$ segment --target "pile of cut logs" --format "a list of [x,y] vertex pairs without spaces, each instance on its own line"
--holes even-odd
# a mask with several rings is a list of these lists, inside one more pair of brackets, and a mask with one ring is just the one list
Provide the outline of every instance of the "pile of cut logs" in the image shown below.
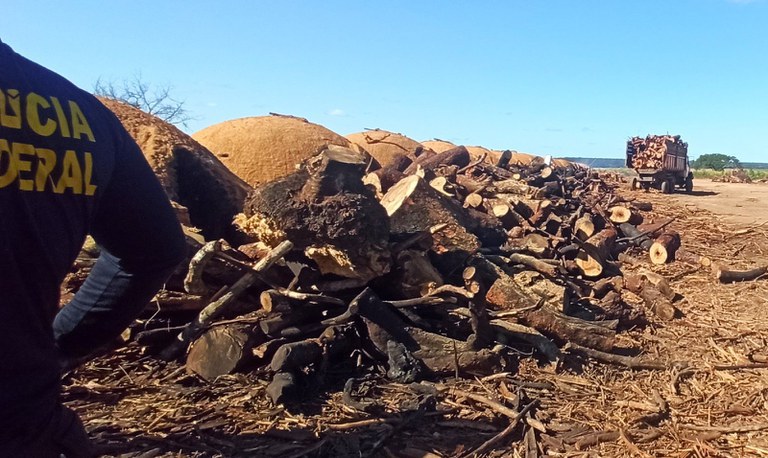
[[711,181],[715,182],[738,183],[752,183],[752,180],[748,173],[743,169],[736,169],[734,170],[727,171],[722,175],[713,177]]
[[[624,201],[596,173],[574,166],[554,168],[539,159],[526,166],[509,165],[509,151],[493,164],[480,158],[473,161],[463,145],[438,154],[419,150],[413,161],[401,156],[388,167],[371,171],[362,155],[342,147],[331,146],[303,163],[297,172],[259,187],[250,195],[236,223],[255,242],[235,249],[222,240],[207,241],[190,236],[190,263],[174,275],[150,307],[151,317],[138,321],[130,336],[150,353],[167,360],[184,358],[188,370],[206,379],[241,370],[259,370],[271,377],[268,393],[276,404],[298,399],[307,386],[317,386],[330,368],[379,370],[395,381],[406,382],[447,374],[490,374],[504,369],[524,348],[544,360],[559,360],[567,343],[569,351],[611,352],[618,331],[644,322],[649,312],[666,321],[675,317],[674,294],[664,278],[642,268],[622,273],[621,263],[638,264],[637,253],[648,253],[652,262],[663,263],[675,258],[698,264],[705,260],[680,248],[680,236],[667,230],[669,223],[642,221],[652,205],[636,201]],[[76,289],[96,253],[93,247],[81,254],[78,272],[70,277],[69,288]]]
[[633,152],[631,164],[634,169],[662,169],[664,156],[667,151],[675,152],[676,154],[684,156],[683,152],[687,151],[687,144],[681,140],[679,135],[672,136],[670,135],[649,135],[644,138],[640,137],[633,137],[628,142],[628,147],[632,148]]

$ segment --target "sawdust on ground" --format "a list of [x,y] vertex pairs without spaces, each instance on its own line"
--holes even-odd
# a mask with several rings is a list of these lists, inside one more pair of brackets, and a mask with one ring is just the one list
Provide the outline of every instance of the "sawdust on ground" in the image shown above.
[[706,179],[695,179],[694,184],[694,190],[691,194],[681,193],[675,193],[672,197],[674,201],[684,206],[690,206],[711,211],[721,219],[736,224],[750,224],[768,222],[768,184],[760,183],[728,183],[716,182]]

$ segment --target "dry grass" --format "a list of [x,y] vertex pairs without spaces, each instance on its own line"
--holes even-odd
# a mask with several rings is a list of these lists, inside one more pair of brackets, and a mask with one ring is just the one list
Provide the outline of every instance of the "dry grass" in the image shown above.
[[[127,456],[255,456],[272,457],[325,456],[463,456],[500,432],[511,422],[505,410],[482,401],[490,399],[513,410],[534,400],[538,402],[531,414],[486,456],[641,457],[768,456],[768,370],[766,366],[768,327],[768,280],[728,285],[717,284],[706,269],[680,263],[653,268],[671,280],[682,316],[671,323],[656,323],[618,335],[619,345],[626,353],[642,351],[641,357],[667,365],[664,371],[633,370],[602,364],[570,354],[556,367],[539,365],[521,345],[519,365],[507,373],[481,379],[446,379],[433,384],[403,385],[358,373],[351,394],[356,403],[344,399],[342,388],[350,373],[343,371],[327,374],[325,391],[308,393],[306,402],[290,410],[270,405],[265,394],[267,376],[254,373],[226,376],[209,385],[184,373],[179,365],[141,357],[138,348],[130,346],[87,365],[67,378],[63,399],[82,415],[93,438],[111,454]],[[709,213],[687,207],[671,207],[664,195],[652,192],[639,197],[653,202],[658,220],[676,217],[673,227],[681,233],[685,248],[737,268],[768,263],[768,226],[734,228],[721,224]]]

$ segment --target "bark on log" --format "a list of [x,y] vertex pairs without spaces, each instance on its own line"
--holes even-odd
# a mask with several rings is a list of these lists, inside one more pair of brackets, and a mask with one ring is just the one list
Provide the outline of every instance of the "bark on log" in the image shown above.
[[583,245],[581,250],[575,260],[576,263],[585,275],[590,278],[595,278],[600,276],[603,272],[605,268],[605,262],[609,259],[611,252],[617,233],[613,228],[606,228],[590,237]]
[[676,315],[677,311],[670,299],[666,296],[643,275],[627,275],[623,278],[626,289],[636,294],[643,299],[645,304],[656,316],[665,321],[671,321]]
[[619,228],[624,236],[629,239],[631,244],[642,248],[645,250],[649,250],[653,244],[653,240],[647,236],[642,233],[637,227],[629,223],[623,223],[619,224]]
[[[475,351],[465,342],[453,339],[408,325],[395,310],[383,302],[369,289],[357,296],[360,303],[360,314],[364,319],[370,341],[374,346],[380,359],[385,360],[385,355],[392,351],[390,341],[401,345],[431,372],[440,374],[453,373],[457,370],[469,373],[486,374],[498,367],[499,359],[497,354],[487,349]],[[424,369],[410,368],[415,374]],[[409,368],[401,368],[401,371],[407,372]]]
[[675,253],[680,246],[680,235],[674,232],[667,232],[656,238],[649,251],[649,256],[652,263],[657,265],[661,265],[673,261]]
[[468,212],[456,202],[438,193],[417,176],[409,176],[393,186],[381,201],[389,217],[392,232],[396,234],[407,234],[426,231],[434,225],[443,223],[448,224],[448,228],[432,235],[433,245],[432,250],[438,255],[437,266],[442,271],[451,270],[460,267],[468,255],[480,247],[479,239],[466,228],[470,225]]
[[572,342],[587,347],[605,351],[609,351],[614,347],[616,332],[608,327],[602,326],[596,322],[591,322],[568,316],[549,307],[545,306],[538,309],[526,312],[520,316],[520,320],[524,325],[529,326],[545,334],[553,337],[563,342]]
[[711,267],[712,261],[708,257],[702,256],[686,250],[682,248],[678,248],[675,254],[675,260],[683,262],[694,265],[698,265],[706,267]]
[[453,148],[429,157],[422,155],[416,158],[416,160],[403,171],[406,175],[414,173],[418,166],[425,170],[433,170],[438,167],[455,165],[459,167],[464,167],[470,163],[470,156],[468,150],[463,146],[458,146]]
[[714,269],[715,277],[722,283],[729,283],[756,280],[768,274],[768,266],[759,267],[745,271],[731,270],[727,269],[722,266],[716,264]]

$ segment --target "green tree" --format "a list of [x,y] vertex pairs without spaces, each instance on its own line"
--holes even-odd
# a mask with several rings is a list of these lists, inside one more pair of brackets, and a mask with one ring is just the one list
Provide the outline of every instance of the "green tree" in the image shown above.
[[692,163],[692,167],[696,169],[713,169],[719,171],[721,171],[726,168],[737,168],[741,167],[740,161],[734,156],[729,156],[724,154],[715,153],[711,154],[704,154],[700,156]]

